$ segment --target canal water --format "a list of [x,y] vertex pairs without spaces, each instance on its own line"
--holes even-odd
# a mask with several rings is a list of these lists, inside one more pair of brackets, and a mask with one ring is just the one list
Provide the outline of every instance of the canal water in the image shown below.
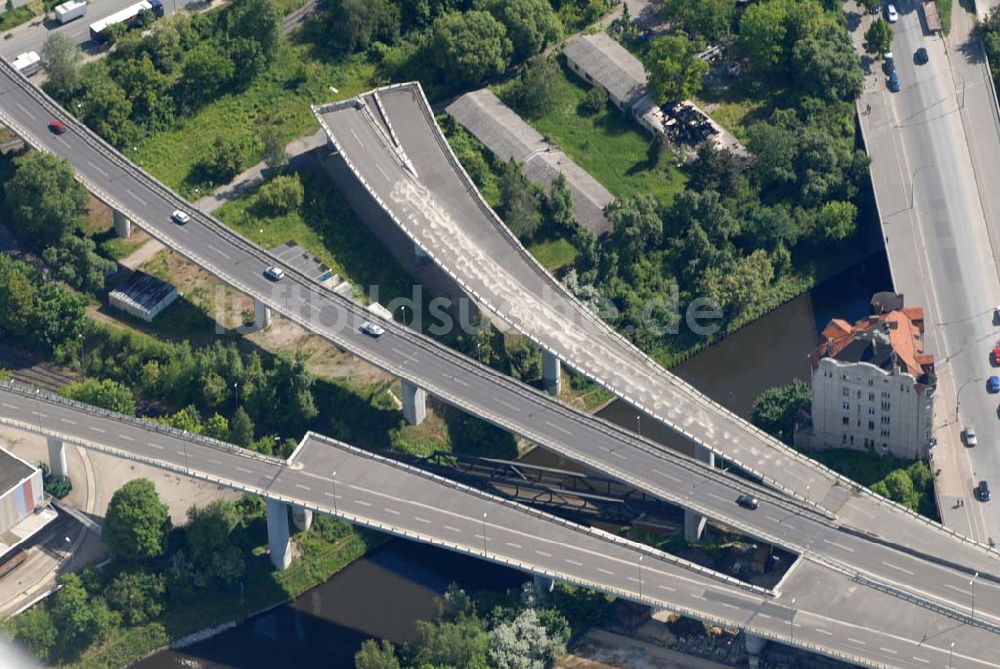
[[[467,590],[501,590],[518,585],[526,577],[507,568],[395,538],[294,601],[257,616],[211,639],[179,651],[163,651],[135,665],[135,669],[273,669],[279,667],[318,667],[342,669],[353,668],[353,655],[365,638],[385,637],[398,644],[413,640],[415,621],[434,617],[434,600],[454,581]],[[697,388],[742,416],[749,416],[754,398],[765,388],[788,383],[795,378],[808,379],[807,355],[815,344],[817,333],[833,316],[853,320],[866,315],[871,294],[892,288],[886,257],[881,252],[798,297],[678,366],[674,371]],[[621,402],[612,402],[599,415],[656,440],[670,441],[670,434],[650,419],[636,419],[636,410]],[[575,467],[559,457],[537,448],[525,457],[533,463],[570,469]]]

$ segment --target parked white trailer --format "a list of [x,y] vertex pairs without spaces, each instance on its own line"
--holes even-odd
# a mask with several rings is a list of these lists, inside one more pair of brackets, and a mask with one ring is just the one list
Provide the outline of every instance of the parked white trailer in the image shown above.
[[69,0],[57,6],[53,9],[60,24],[65,24],[75,19],[82,17],[86,14],[87,3],[86,0]]
[[27,77],[32,75],[40,71],[42,67],[41,59],[38,53],[34,51],[28,51],[17,56],[11,63],[16,70]]

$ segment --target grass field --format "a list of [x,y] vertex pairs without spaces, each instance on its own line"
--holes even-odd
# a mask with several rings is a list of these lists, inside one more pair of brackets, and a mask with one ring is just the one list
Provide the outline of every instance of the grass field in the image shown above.
[[[256,164],[263,157],[259,131],[265,125],[277,125],[288,141],[319,127],[308,105],[353,96],[374,86],[375,69],[361,54],[333,64],[311,59],[309,46],[283,41],[276,59],[271,68],[255,80],[245,91],[221,97],[193,115],[180,118],[173,129],[157,133],[137,145],[134,157],[142,166],[190,199],[196,199],[218,185],[201,181],[196,168],[208,155],[212,144],[218,137],[242,146],[243,168]],[[304,63],[306,75],[304,83],[297,81]],[[329,86],[337,87],[339,93],[333,94]]]
[[[552,110],[538,118],[525,119],[549,141],[556,144],[577,163],[618,198],[639,194],[652,195],[666,204],[685,187],[686,178],[681,171],[666,159],[655,162],[655,155],[651,151],[652,137],[610,104],[603,112],[591,116],[580,112],[580,107],[589,87],[563,67],[563,75],[555,82],[556,100]],[[504,86],[497,86],[497,93],[503,98]]]
[[576,247],[570,242],[564,238],[556,238],[532,243],[527,247],[530,253],[550,272],[554,272],[564,267],[572,265],[578,253]]

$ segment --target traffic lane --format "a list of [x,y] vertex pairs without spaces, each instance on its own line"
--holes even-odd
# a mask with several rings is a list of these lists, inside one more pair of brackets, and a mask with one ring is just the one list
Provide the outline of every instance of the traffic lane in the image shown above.
[[[199,225],[176,226],[168,222],[164,223],[168,218],[170,209],[174,202],[164,199],[159,204],[159,213],[157,226],[161,226],[160,230],[162,233],[164,224],[167,231],[172,234],[179,234],[177,230],[187,233],[193,234],[198,230],[204,237],[201,243],[196,243],[198,240],[188,240],[188,248],[192,247],[197,248],[205,254],[213,250],[210,240],[217,233]],[[86,166],[82,168],[83,171],[90,170],[90,176],[99,182],[98,172],[110,181],[117,179],[118,181],[115,187],[120,192],[123,187],[126,194],[137,199],[141,199],[136,192],[126,187],[134,180],[130,175],[119,170],[117,174],[108,171],[118,169],[114,164],[106,161],[106,169],[92,161],[83,159],[81,156],[76,156],[78,165],[86,161]],[[253,256],[248,252],[239,251],[239,249],[230,248],[230,252],[237,252],[242,253],[244,257],[229,264],[235,268],[239,268],[242,280],[252,280],[256,281],[258,286],[269,286],[260,274],[262,269],[260,265],[260,260]],[[565,433],[556,437],[556,441],[561,437],[563,441],[557,449],[563,452],[569,451],[571,455],[576,452],[572,446],[567,446],[565,442],[566,436],[575,437],[574,433],[567,428],[563,428],[559,425],[551,421],[542,421],[555,430],[550,430],[550,434],[557,430]],[[160,195],[144,190],[138,190],[151,199],[151,202],[144,202],[151,207],[146,210],[150,212],[152,206],[156,205]],[[444,375],[450,383],[454,383],[455,379],[466,373],[457,371],[453,374],[444,373]],[[26,119],[25,123],[33,122],[39,124],[43,127],[46,121],[44,118],[38,120],[37,116],[33,116],[28,112],[30,118]],[[412,356],[407,354],[401,350],[395,350],[400,356],[401,362],[405,363],[412,360]],[[48,142],[60,141],[65,141],[64,137],[56,136],[49,136],[43,133],[40,137],[45,137]],[[730,514],[726,513],[720,514],[707,509],[707,507],[700,507],[706,509],[707,515],[720,518],[725,518]],[[490,402],[494,401],[496,397],[485,398],[479,403],[478,407],[490,406]],[[370,344],[363,336],[356,332],[352,332],[356,340]],[[419,383],[433,392],[436,390],[433,384]],[[615,457],[618,459],[627,459],[628,456],[616,452]],[[621,472],[617,468],[605,467],[604,468],[621,475]],[[554,439],[546,439],[543,437],[540,443],[551,443]],[[137,189],[142,188],[145,186],[137,181],[134,184]],[[240,267],[240,262],[245,259],[248,260],[247,266]],[[607,434],[598,434],[597,439],[607,439]],[[557,417],[558,420],[565,421],[565,410],[563,410],[563,415]],[[226,267],[226,264],[216,259],[220,267]],[[22,105],[14,105],[20,108],[27,112],[27,108]],[[748,531],[752,534],[760,531],[752,528]],[[96,161],[101,160],[96,154],[91,156]],[[443,397],[447,395],[446,389],[442,388]],[[575,429],[577,429],[576,422],[571,422]],[[406,342],[399,341],[400,345],[406,345]],[[529,414],[528,418],[534,418],[534,414]],[[790,543],[792,546],[796,545],[795,541]],[[31,100],[24,100],[30,104]],[[535,400],[539,401],[536,394]],[[537,420],[532,422],[537,425]],[[510,424],[504,426],[510,428]],[[392,337],[386,338],[391,341]],[[70,150],[71,158],[73,152]],[[192,223],[197,223],[197,221],[192,221]],[[214,249],[216,253],[219,249]],[[230,256],[228,260],[233,260]],[[626,479],[629,476],[625,474]],[[225,260],[227,256],[222,258]]]
[[[485,216],[468,196],[460,199],[467,212],[443,211],[435,202],[426,200],[427,192],[414,181],[362,111],[349,107],[322,115],[343,150],[366,176],[366,180],[401,221],[409,221],[409,230],[439,255],[468,280],[489,265],[488,276],[510,287],[506,294],[497,294],[488,283],[471,278],[473,289],[488,298],[501,316],[538,337],[547,347],[636,401],[665,423],[689,430],[705,445],[768,475],[772,474],[800,493],[822,501],[834,483],[828,474],[802,460],[794,459],[761,443],[761,436],[737,418],[720,412],[697,392],[692,403],[690,388],[677,388],[675,380],[626,344],[588,313],[570,323],[556,316],[560,311],[575,311],[575,306],[552,307],[553,286],[549,283],[528,285],[517,281],[492,254],[477,247],[483,235],[498,234],[487,221],[488,231],[476,235],[476,243],[467,240],[461,253],[443,247],[454,246],[463,235],[461,230],[445,229],[447,222]],[[514,312],[528,312],[536,319],[548,314],[551,326],[536,328]],[[434,190],[449,182],[446,174],[420,174]],[[636,379],[661,380],[652,387],[637,385]],[[610,348],[596,350],[593,343],[607,339]],[[538,300],[534,306],[519,305],[527,298]],[[561,341],[553,332],[572,338],[574,342]],[[413,131],[402,125],[398,131],[403,136]],[[385,103],[391,107],[393,98],[386,94]]]

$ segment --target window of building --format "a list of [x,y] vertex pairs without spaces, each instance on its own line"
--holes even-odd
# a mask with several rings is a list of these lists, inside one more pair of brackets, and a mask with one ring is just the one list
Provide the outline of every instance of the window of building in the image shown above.
[[874,416],[876,412],[875,411],[874,407],[869,407],[868,410],[868,415],[870,416]]
[[883,411],[889,411],[891,407],[891,403],[885,401],[881,403],[881,407]]
[[881,424],[886,425],[890,423],[890,417],[886,415],[882,415],[884,416],[881,416]]
[[849,417],[847,416],[843,416],[842,419],[842,424],[845,425],[849,425]]
[[874,384],[874,380],[873,378],[869,378],[868,380],[868,384],[869,386],[873,386]]
[[842,390],[842,396],[846,398],[847,397],[849,397],[849,390],[847,387],[843,387]]
[[869,401],[875,402],[875,394],[874,392],[870,392],[868,396]]
[[843,402],[843,409],[844,411],[848,411],[849,409],[849,402]]
[[888,391],[883,390],[881,393],[881,397],[884,399],[889,399],[890,395]]
[[868,429],[871,431],[873,431],[875,429],[875,425],[874,421],[869,421],[868,425]]
[[861,397],[861,392],[859,389],[856,393],[856,396],[860,401]]

